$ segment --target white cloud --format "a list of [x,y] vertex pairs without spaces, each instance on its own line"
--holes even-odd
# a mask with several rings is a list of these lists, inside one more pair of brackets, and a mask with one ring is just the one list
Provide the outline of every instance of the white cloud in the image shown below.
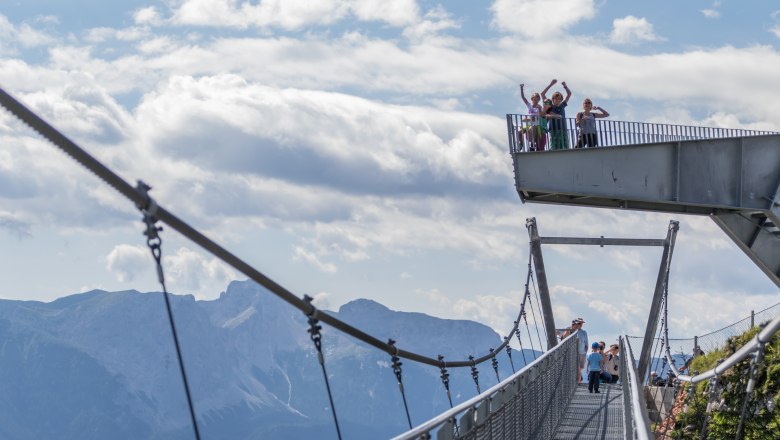
[[151,25],[153,26],[162,24],[163,21],[157,8],[153,6],[148,7],[140,8],[133,13],[133,18],[135,23],[141,25]]
[[154,260],[149,249],[141,246],[121,244],[115,246],[106,257],[106,266],[109,271],[114,273],[120,282],[133,282],[139,273],[150,273],[154,271]]
[[[218,292],[232,280],[237,279],[237,274],[220,260],[207,257],[186,247],[181,247],[174,252],[167,252],[163,247],[162,258],[164,278],[169,291],[181,291],[194,294],[198,297],[213,297],[213,292]],[[155,262],[150,250],[146,247],[134,245],[122,244],[115,246],[106,258],[107,269],[114,274],[121,283],[133,283],[140,274],[157,282]]]
[[449,29],[458,29],[461,25],[440,5],[427,12],[422,20],[414,21],[404,29],[403,35],[412,40],[418,40],[437,35],[442,31]]
[[705,18],[712,19],[719,18],[720,16],[720,12],[714,9],[703,9],[699,11],[703,14]]
[[18,216],[13,213],[0,211],[0,230],[4,231],[20,239],[33,237],[32,235],[29,224],[16,218]]
[[428,290],[417,289],[416,293],[423,295],[429,301],[433,303],[438,306],[448,306],[451,304],[451,300],[438,289],[434,289]]
[[313,295],[312,304],[319,309],[323,310],[331,308],[331,294],[324,292],[319,292]]
[[613,29],[610,37],[610,41],[615,44],[621,44],[634,43],[642,41],[658,41],[662,39],[656,35],[652,24],[645,18],[640,18],[631,16],[613,20]]
[[15,53],[15,46],[20,46],[24,48],[33,48],[52,44],[58,41],[48,33],[38,30],[29,24],[23,23],[17,26],[12,23],[2,14],[0,14],[0,54],[11,54]]
[[322,272],[333,273],[338,271],[337,266],[332,263],[327,263],[321,260],[321,256],[314,253],[315,252],[308,251],[302,247],[299,246],[295,248],[294,257],[294,261],[303,261],[313,266]]
[[769,29],[771,30],[768,30],[778,38],[780,38],[780,26],[776,26]]
[[348,3],[357,18],[364,21],[381,21],[393,26],[402,27],[413,23],[417,21],[419,14],[419,9],[416,0],[353,0]]
[[37,47],[53,44],[57,41],[56,38],[44,32],[37,30],[29,25],[23,24],[16,31],[16,38],[21,45],[26,48]]
[[492,25],[503,31],[521,34],[527,37],[536,38],[542,38],[550,35],[552,25],[559,32],[582,20],[589,19],[595,16],[596,6],[594,0],[496,0],[491,7],[493,14]]
[[719,6],[720,8],[721,2],[719,1],[714,1],[711,8],[706,8],[699,11],[704,15],[705,18],[711,19],[715,19],[720,17],[720,13],[718,10]]
[[86,33],[85,40],[92,43],[101,43],[111,39],[115,39],[121,41],[137,41],[148,37],[149,33],[148,29],[141,27],[134,27],[119,29],[104,27],[92,28]]
[[255,27],[276,27],[288,30],[296,30],[307,26],[332,24],[351,16],[364,21],[380,21],[392,26],[404,26],[417,21],[419,13],[416,0],[353,0],[349,1],[329,0],[312,1],[306,0],[266,0],[256,5],[245,3],[238,4],[235,0],[183,0],[174,10],[172,22],[180,25],[223,26],[240,28]]
[[212,296],[212,292],[218,292],[232,280],[237,279],[237,273],[220,260],[216,258],[209,258],[186,247],[180,247],[176,252],[171,254],[164,252],[162,259],[165,275],[165,279],[171,281],[167,284],[170,290],[175,289],[192,293],[199,297]]
[[[452,309],[456,316],[462,318],[476,321],[489,326],[502,336],[506,336],[506,333],[512,328],[513,322],[516,318],[521,306],[522,300],[522,294],[519,292],[513,292],[505,296],[501,295],[476,295],[474,299],[458,299],[452,305]],[[529,325],[536,325],[529,310],[527,308]],[[541,329],[541,316],[537,312],[537,318]]]

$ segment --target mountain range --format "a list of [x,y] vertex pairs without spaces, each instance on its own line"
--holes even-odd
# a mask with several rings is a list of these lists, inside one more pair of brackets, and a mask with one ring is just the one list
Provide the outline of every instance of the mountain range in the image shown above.
[[[162,293],[90,291],[48,302],[0,300],[0,438],[29,439],[53,438],[64,439],[190,439],[194,437],[185,394]],[[337,438],[321,366],[308,332],[307,317],[252,281],[233,281],[216,300],[200,301],[189,295],[171,295],[172,307],[200,432],[202,439],[284,439]],[[323,324],[322,337],[325,364],[342,435],[345,439],[386,438],[408,430],[408,423],[389,355]],[[374,301],[361,299],[346,304],[330,314],[381,340],[394,339],[399,347],[435,358],[440,353],[448,360],[465,360],[469,355],[480,356],[501,343],[501,337],[489,327],[471,321],[440,319],[423,314],[394,311]],[[437,368],[402,360],[403,382],[412,423],[419,424],[450,407]],[[473,397],[477,390],[468,368],[449,369],[453,403]],[[479,381],[483,391],[497,382],[489,361],[479,366]],[[502,379],[513,372],[505,353],[498,356]],[[534,354],[513,352],[514,368],[518,368]]]

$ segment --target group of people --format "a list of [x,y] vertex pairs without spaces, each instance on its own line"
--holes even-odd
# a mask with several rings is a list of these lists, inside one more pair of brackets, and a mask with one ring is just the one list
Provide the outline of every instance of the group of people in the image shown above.
[[[605,383],[616,383],[619,379],[619,344],[611,344],[607,350],[605,341],[594,342],[590,344],[591,354],[587,352],[589,345],[587,332],[583,328],[585,321],[582,317],[572,319],[571,326],[563,331],[561,335],[561,341],[576,331],[579,342],[578,351],[580,372],[587,367],[589,392],[600,393],[599,389],[599,385],[602,381]],[[583,383],[583,378],[581,373],[578,378],[578,383]]]
[[612,344],[607,351],[605,349],[606,345],[604,341],[594,342],[591,344],[592,352],[587,356],[588,382],[589,392],[599,393],[599,386],[601,382],[608,383],[616,383],[619,379],[619,348],[618,344]]
[[[529,102],[525,95],[524,84],[520,84],[520,92],[522,100],[527,108],[527,117],[524,121],[524,126],[520,128],[519,136],[525,135],[528,143],[529,151],[545,151],[547,142],[547,136],[549,132],[550,150],[567,149],[569,144],[565,110],[572,94],[565,81],[561,83],[566,93],[565,99],[561,92],[555,91],[549,100],[546,93],[557,83],[557,79],[552,79],[549,85],[540,93],[536,92],[532,93]],[[576,113],[575,124],[577,131],[577,142],[574,148],[593,147],[598,146],[598,136],[595,119],[608,117],[609,113],[601,107],[595,106],[590,98],[584,98],[582,111]]]

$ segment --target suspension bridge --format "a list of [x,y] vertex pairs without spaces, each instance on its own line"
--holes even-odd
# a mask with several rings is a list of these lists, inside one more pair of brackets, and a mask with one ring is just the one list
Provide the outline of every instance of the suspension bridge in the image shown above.
[[[668,283],[678,223],[671,221],[665,238],[653,239],[542,237],[533,218],[527,220],[530,248],[526,289],[516,321],[499,346],[463,360],[447,360],[405,350],[392,340],[382,341],[316,308],[308,296],[299,297],[156,203],[144,182],[131,185],[5,91],[0,89],[1,105],[133,203],[143,213],[148,246],[155,261],[182,378],[194,438],[201,439],[197,410],[192,400],[161,263],[162,247],[159,223],[163,222],[307,315],[310,338],[317,351],[337,436],[343,438],[327,372],[327,359],[322,349],[323,323],[389,355],[409,428],[394,439],[648,439],[653,437],[644,391],[657,347],[663,348],[665,363],[679,381],[694,384],[717,379],[747,357],[752,356],[750,379],[746,389],[746,402],[754,388],[768,340],[780,329],[780,313],[773,317],[756,336],[711,371],[687,374],[676,367],[668,336]],[[528,140],[528,115],[507,115],[507,133],[517,192],[524,203],[542,203],[708,215],[776,285],[780,284],[780,133],[613,121],[596,121],[600,148],[573,148],[576,135],[573,120],[566,120],[566,148],[544,152],[538,139]],[[644,337],[620,336],[620,384],[606,384],[600,396],[592,396],[576,383],[580,373],[578,332],[557,340],[542,251],[542,244],[618,245],[664,247]],[[437,368],[452,409],[414,427],[403,383],[402,359]],[[535,279],[538,286],[538,302],[547,346],[545,352],[502,381],[498,376],[497,358],[504,350],[514,369],[510,339],[516,335],[522,346],[520,328],[532,301],[528,285]],[[457,368],[471,369],[478,394],[459,405],[452,405],[448,371]],[[475,366],[490,361],[499,384],[482,391]],[[739,430],[748,415],[743,404]]]

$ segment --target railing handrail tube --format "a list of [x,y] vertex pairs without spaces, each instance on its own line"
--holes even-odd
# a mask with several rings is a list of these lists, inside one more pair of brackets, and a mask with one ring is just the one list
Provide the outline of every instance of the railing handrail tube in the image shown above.
[[[780,132],[765,130],[713,127],[663,123],[636,122],[600,118],[595,120],[599,147],[606,147],[710,139],[718,139],[736,137],[778,135]],[[540,142],[542,151],[575,148],[580,131],[576,124],[576,119],[570,117],[564,118],[555,126],[559,127],[537,133],[536,129],[528,131],[540,117],[523,113],[507,113],[507,117],[510,152],[514,154],[523,152],[527,148],[531,151],[536,151]],[[564,131],[565,148],[561,148],[559,137],[554,148],[545,148],[545,144],[551,144],[555,131]],[[523,142],[522,137],[528,137],[527,141]],[[556,121],[559,119],[548,119],[548,121]]]
[[665,344],[665,355],[670,367],[672,371],[679,380],[692,383],[694,384],[715,377],[719,376],[745,358],[753,352],[758,349],[759,345],[767,343],[771,338],[780,328],[780,316],[778,316],[768,323],[766,327],[747,343],[717,366],[703,373],[693,376],[680,374],[673,361],[668,343]]
[[423,423],[412,429],[392,438],[391,440],[405,440],[414,439],[423,434],[427,433],[450,420],[457,415],[477,406],[482,402],[491,398],[493,394],[501,390],[505,387],[537,364],[541,363],[545,358],[553,353],[560,348],[566,345],[567,341],[576,336],[578,331],[570,335],[552,349],[545,352],[532,362],[526,365],[521,369],[501,382],[478,395]]
[[[645,413],[641,408],[645,408],[639,396],[642,395],[639,385],[638,373],[636,371],[636,363],[630,343],[626,334],[622,334],[622,339],[624,342],[625,351],[624,355],[627,355],[626,362],[629,386],[629,392],[631,396],[631,406],[630,410],[633,416],[633,422],[636,429],[634,431],[634,438],[638,440],[650,440],[650,428]],[[624,411],[628,410],[624,407]]]

